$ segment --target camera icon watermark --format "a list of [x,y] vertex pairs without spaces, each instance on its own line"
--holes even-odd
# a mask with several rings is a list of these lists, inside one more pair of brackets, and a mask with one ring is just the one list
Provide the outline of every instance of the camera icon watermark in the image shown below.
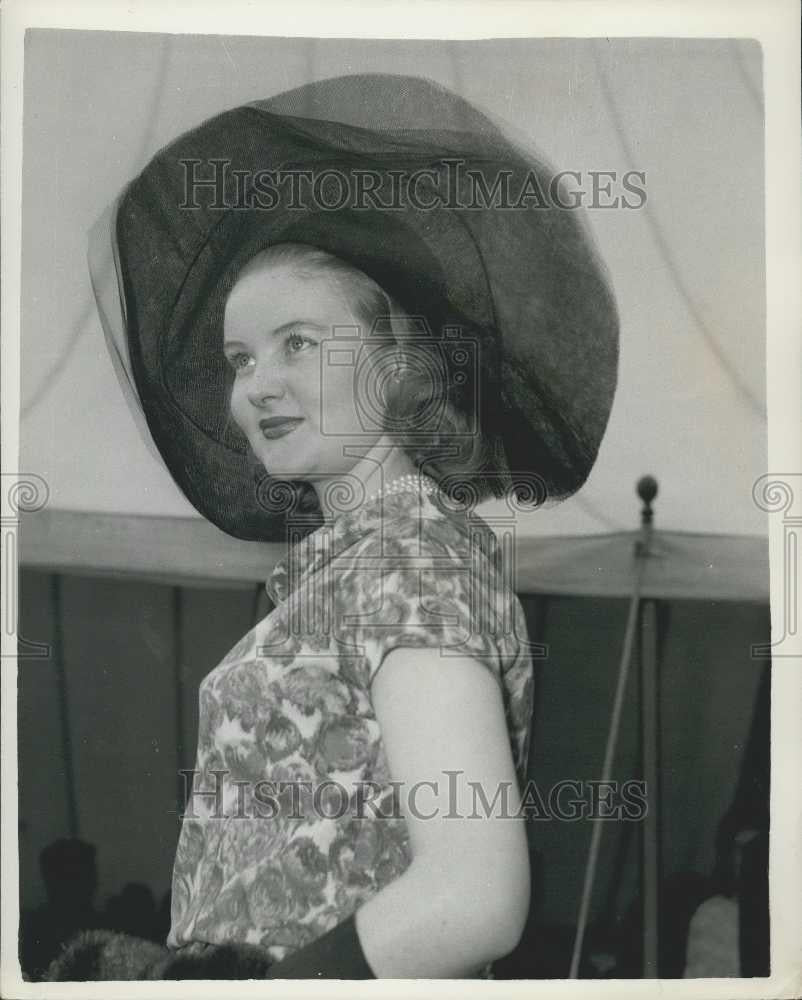
[[[446,432],[447,438],[473,436],[479,434],[478,407],[470,397],[478,385],[480,354],[478,341],[465,336],[460,326],[446,326],[435,336],[423,316],[377,317],[367,334],[360,326],[333,326],[333,336],[321,343],[321,388],[320,423],[321,433],[331,436],[375,435],[384,432],[402,434],[412,438]],[[458,431],[447,423],[447,403],[456,393],[462,397],[460,426]],[[356,418],[350,408],[342,406],[344,373],[349,380]]]

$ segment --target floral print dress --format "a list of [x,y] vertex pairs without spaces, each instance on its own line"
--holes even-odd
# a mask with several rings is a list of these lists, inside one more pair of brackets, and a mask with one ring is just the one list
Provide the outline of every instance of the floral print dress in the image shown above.
[[339,515],[292,545],[265,583],[275,609],[246,634],[199,685],[199,735],[193,787],[184,815],[173,871],[171,927],[167,943],[172,949],[240,941],[263,946],[276,961],[323,935],[406,870],[412,859],[407,828],[383,749],[381,730],[372,707],[371,685],[388,651],[398,646],[430,646],[434,670],[439,656],[471,654],[490,671],[502,689],[512,753],[520,783],[524,781],[533,695],[533,675],[523,610],[512,589],[504,582],[493,532],[480,517],[455,513],[440,496],[415,491],[378,498]]

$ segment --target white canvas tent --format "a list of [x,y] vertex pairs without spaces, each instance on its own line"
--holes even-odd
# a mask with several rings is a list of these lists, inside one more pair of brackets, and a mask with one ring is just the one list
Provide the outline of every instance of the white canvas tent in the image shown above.
[[[465,42],[281,39],[35,31],[27,38],[23,216],[21,468],[42,476],[49,488],[48,505],[23,519],[21,559],[27,569],[147,581],[232,586],[264,580],[280,549],[232,540],[197,516],[143,440],[116,381],[96,312],[85,262],[87,229],[121,188],[172,137],[220,111],[315,79],[357,71],[419,73],[454,89],[506,124],[559,168],[580,173],[583,191],[591,191],[593,172],[641,172],[647,197],[642,207],[591,207],[589,222],[611,274],[622,320],[619,389],[599,460],[584,490],[560,507],[515,517],[516,582],[520,593],[621,598],[631,594],[635,535],[640,511],[634,484],[644,472],[657,477],[655,554],[644,576],[643,596],[684,601],[768,604],[767,514],[753,501],[753,484],[766,470],[763,208],[763,127],[760,49],[756,43],[721,40],[497,40]],[[743,736],[757,677],[738,690],[734,727]],[[502,504],[486,504],[481,513],[502,527],[507,512]],[[725,766],[724,786],[738,770],[737,752]]]
[[418,72],[455,89],[507,124],[561,169],[581,172],[583,190],[591,189],[590,171],[644,172],[647,201],[641,208],[590,208],[590,223],[613,280],[622,321],[620,386],[602,452],[591,479],[573,502],[521,520],[520,533],[548,537],[630,531],[637,516],[633,482],[647,471],[660,481],[660,527],[705,534],[766,537],[766,517],[752,500],[752,484],[766,469],[763,207],[763,128],[759,45],[741,41],[671,40],[513,40],[459,43],[238,38],[36,31],[29,38],[25,90],[30,100],[25,125],[21,467],[41,474],[50,485],[50,511],[89,511],[107,514],[191,516],[195,514],[141,441],[112,373],[85,266],[87,229],[152,154],[177,134],[226,108],[318,78],[354,71]]

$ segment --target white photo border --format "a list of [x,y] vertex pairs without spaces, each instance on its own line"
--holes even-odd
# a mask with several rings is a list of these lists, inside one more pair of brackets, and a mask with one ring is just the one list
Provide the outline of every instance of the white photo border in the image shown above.
[[[360,38],[651,37],[757,39],[763,50],[766,153],[767,371],[769,432],[767,472],[781,478],[802,473],[800,382],[802,359],[800,352],[800,78],[799,3],[792,0],[731,0],[630,2],[623,0],[496,0],[492,3],[461,0],[392,0],[368,3],[295,0],[291,3],[204,2],[48,3],[32,0],[8,0],[2,11],[2,432],[4,474],[19,471],[20,276],[24,33],[27,27],[229,35],[306,36],[312,24],[315,36]],[[596,997],[674,996],[691,998],[794,997],[802,995],[802,784],[800,780],[800,721],[802,717],[802,635],[785,648],[792,654],[772,662],[772,736],[770,888],[772,975],[766,979],[554,981],[382,981],[362,983],[226,983],[225,996],[280,997]],[[18,895],[15,638],[3,631],[2,712],[2,966],[0,992],[4,997],[219,997],[219,982],[151,983],[96,983],[28,983],[21,980],[17,955]],[[782,519],[768,514],[770,536],[772,640],[782,639],[784,588]]]

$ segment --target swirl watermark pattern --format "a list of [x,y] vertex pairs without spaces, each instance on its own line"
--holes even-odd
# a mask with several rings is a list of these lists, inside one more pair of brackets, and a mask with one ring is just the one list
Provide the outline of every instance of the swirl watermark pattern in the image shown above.
[[33,473],[2,473],[2,514],[0,521],[2,532],[2,560],[3,588],[5,596],[3,611],[3,629],[6,636],[17,636],[17,649],[15,654],[2,653],[3,657],[15,655],[19,659],[45,659],[50,657],[51,649],[49,644],[27,640],[18,633],[19,541],[20,513],[31,514],[41,510],[47,505],[50,494],[48,485],[42,477]]
[[800,539],[802,535],[802,473],[767,473],[754,482],[752,493],[754,501],[760,509],[770,514],[782,514],[783,528],[783,553],[782,568],[783,596],[781,606],[781,636],[776,641],[751,645],[752,658],[799,656],[790,649],[799,634],[799,613]]

